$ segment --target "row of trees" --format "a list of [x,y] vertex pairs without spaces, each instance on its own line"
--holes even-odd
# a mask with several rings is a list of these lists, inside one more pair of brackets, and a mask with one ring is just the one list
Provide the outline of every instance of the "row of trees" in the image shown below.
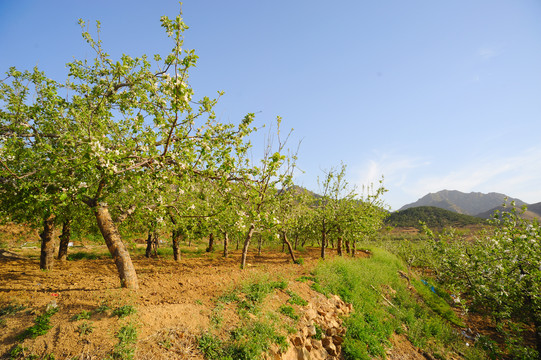
[[90,213],[116,263],[122,287],[138,288],[137,277],[128,251],[120,236],[119,226],[153,233],[166,228],[171,232],[175,259],[180,259],[179,240],[188,236],[223,237],[226,244],[230,235],[243,234],[242,268],[246,263],[246,256],[254,234],[269,232],[281,237],[295,260],[289,239],[307,233],[319,233],[323,258],[329,235],[336,237],[341,252],[343,241],[354,248],[355,240],[378,228],[385,214],[381,206],[382,186],[360,197],[344,182],[345,168],[329,171],[321,181],[322,197],[307,199],[303,192],[294,191],[293,180],[296,158],[286,147],[289,136],[281,136],[279,117],[274,131],[269,131],[263,156],[253,163],[248,156],[251,136],[258,130],[253,126],[254,114],[249,114],[237,125],[218,122],[212,109],[218,100],[205,97],[197,100],[188,82],[188,71],[198,61],[194,51],[183,49],[183,32],[187,28],[179,15],[173,20],[163,16],[161,22],[174,47],[166,56],[155,55],[151,61],[146,55],[134,58],[126,55],[115,61],[103,50],[101,42],[93,38],[82,21],[83,37],[96,54],[93,60],[76,60],[67,64],[69,75],[65,84],[48,78],[36,68],[32,71],[20,71],[12,67],[0,83],[0,209],[4,217],[13,221],[41,226],[42,252],[40,268],[52,269],[55,226],[62,224],[60,257],[65,256],[72,228],[83,229],[91,227]]

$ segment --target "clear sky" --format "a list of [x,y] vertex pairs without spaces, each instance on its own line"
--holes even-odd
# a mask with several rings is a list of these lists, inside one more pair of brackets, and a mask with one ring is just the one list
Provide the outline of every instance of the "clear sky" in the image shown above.
[[[292,148],[302,139],[298,165],[305,171],[296,180],[301,185],[318,192],[317,179],[326,170],[347,163],[349,183],[361,186],[385,177],[386,203],[395,210],[429,193],[445,189],[462,191],[501,192],[529,203],[541,202],[541,2],[537,0],[475,0],[431,1],[425,0],[345,1],[293,0],[257,1],[185,0],[182,6],[184,20],[190,28],[186,33],[185,47],[195,49],[200,58],[197,69],[191,73],[190,81],[198,96],[214,96],[218,90],[226,91],[216,110],[219,120],[237,122],[248,112],[257,112],[257,124],[270,123],[277,116],[283,116],[283,128],[294,128]],[[82,18],[92,25],[101,20],[103,45],[112,56],[165,53],[172,48],[160,26],[160,15],[177,16],[180,7],[177,1],[109,0],[78,1],[72,0],[0,0],[0,72],[4,73],[12,65],[24,70],[37,66],[59,82],[66,78],[66,62],[94,55],[81,38],[77,19]]]

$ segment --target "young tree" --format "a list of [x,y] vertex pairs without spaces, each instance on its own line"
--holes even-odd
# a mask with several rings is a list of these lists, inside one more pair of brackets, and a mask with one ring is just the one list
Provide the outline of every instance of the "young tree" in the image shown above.
[[445,236],[434,242],[435,252],[434,256],[438,260],[438,275],[446,283],[454,287],[472,300],[472,305],[487,309],[498,322],[508,319],[520,320],[534,326],[537,348],[537,356],[541,356],[541,228],[539,222],[523,219],[513,205],[512,210],[500,213],[493,219],[494,231],[484,233],[473,241],[466,241],[453,235]]

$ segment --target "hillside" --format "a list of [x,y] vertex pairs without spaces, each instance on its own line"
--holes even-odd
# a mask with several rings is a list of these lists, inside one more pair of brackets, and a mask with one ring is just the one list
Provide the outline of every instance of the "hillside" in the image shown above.
[[[522,210],[518,210],[521,212],[520,217],[530,220],[536,219],[541,221],[541,203],[537,203],[535,204],[527,205],[527,210],[522,214]],[[502,212],[509,211],[509,207],[498,206],[485,212],[480,213],[475,216],[477,217],[485,219],[490,219],[496,211]]]
[[516,205],[520,207],[525,204],[522,200],[510,197],[504,194],[492,192],[487,194],[478,192],[465,193],[454,190],[443,190],[436,193],[429,193],[417,201],[403,206],[399,211],[405,210],[411,208],[423,206],[432,206],[448,210],[457,213],[475,216],[478,214],[489,211],[505,203],[507,198],[507,202],[515,201]]
[[419,226],[419,221],[424,221],[429,228],[440,228],[452,226],[457,227],[461,227],[469,225],[480,224],[485,222],[484,220],[470,215],[461,214],[448,210],[433,206],[422,206],[418,207],[414,207],[392,213],[386,220],[387,224],[396,227],[415,227]]

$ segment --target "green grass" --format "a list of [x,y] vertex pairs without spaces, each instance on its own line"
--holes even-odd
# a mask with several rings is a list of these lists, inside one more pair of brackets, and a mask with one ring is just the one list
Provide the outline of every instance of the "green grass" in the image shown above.
[[137,341],[137,327],[131,323],[124,326],[120,329],[116,335],[116,337],[119,341],[115,347],[110,357],[115,360],[130,360],[134,358],[135,352],[135,344]]
[[254,360],[261,359],[264,352],[267,351],[272,344],[277,344],[281,349],[286,350],[288,346],[286,337],[279,334],[271,324],[259,321],[255,321],[244,326],[239,327],[233,330],[227,340],[222,340],[216,336],[209,333],[203,334],[198,340],[198,344],[199,348],[203,353],[206,359],[213,360]]
[[84,310],[79,313],[72,316],[71,321],[87,320],[90,319],[92,313]]
[[17,337],[21,341],[30,338],[35,338],[42,335],[46,334],[52,327],[50,324],[50,318],[58,311],[58,307],[47,310],[44,314],[38,316],[35,320],[35,324],[27,329]]
[[299,316],[291,306],[286,305],[282,305],[279,309],[279,312],[288,317],[294,320],[298,320],[299,318]]
[[107,251],[100,250],[100,251],[95,250],[91,252],[84,251],[80,251],[76,252],[68,253],[67,258],[68,261],[87,260],[92,260],[103,259],[112,258],[111,254]]
[[133,306],[129,305],[125,305],[118,307],[113,310],[112,314],[121,318],[131,315],[136,313],[136,309]]
[[77,328],[77,333],[78,331],[81,336],[87,335],[93,332],[94,327],[93,327],[92,323],[85,321],[84,320]]
[[9,304],[0,309],[0,316],[11,315],[15,314],[20,311],[25,309],[26,307],[23,305]]
[[381,249],[373,248],[371,257],[363,259],[337,258],[318,263],[315,274],[318,286],[324,291],[337,294],[345,301],[353,304],[355,311],[345,321],[347,331],[343,347],[343,351],[346,359],[368,359],[385,356],[386,349],[391,345],[388,339],[394,333],[405,334],[412,343],[438,358],[448,358],[448,354],[462,353],[467,359],[482,359],[486,357],[481,350],[465,346],[463,341],[449,324],[436,313],[415,299],[408,289],[407,284],[398,274],[398,270],[405,271],[405,265],[394,255]]
[[293,305],[305,306],[309,303],[308,302],[295,293],[289,290],[286,290],[286,292],[290,297],[287,302]]

